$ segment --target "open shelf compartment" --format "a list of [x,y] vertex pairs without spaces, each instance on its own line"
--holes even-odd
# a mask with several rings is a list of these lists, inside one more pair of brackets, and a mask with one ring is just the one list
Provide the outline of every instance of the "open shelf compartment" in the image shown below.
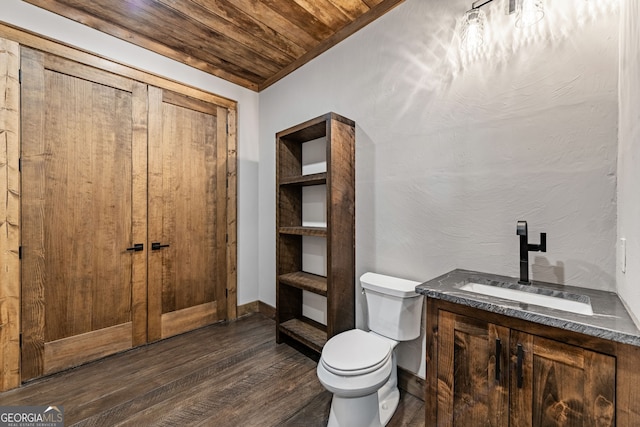
[[321,352],[323,347],[327,341],[327,333],[318,325],[313,325],[311,321],[306,321],[295,318],[282,323],[279,326],[279,331],[319,353]]

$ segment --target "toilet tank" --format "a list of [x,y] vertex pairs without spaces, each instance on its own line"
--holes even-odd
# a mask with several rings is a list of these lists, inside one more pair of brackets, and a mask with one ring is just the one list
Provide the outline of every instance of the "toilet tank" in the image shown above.
[[364,291],[368,310],[368,325],[370,330],[386,337],[399,341],[405,341],[412,340],[420,336],[423,296],[415,292],[415,287],[421,283],[419,282],[368,272],[361,276],[360,281]]

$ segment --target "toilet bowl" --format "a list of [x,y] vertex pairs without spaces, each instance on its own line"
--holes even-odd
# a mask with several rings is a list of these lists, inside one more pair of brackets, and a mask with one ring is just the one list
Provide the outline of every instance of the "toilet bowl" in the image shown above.
[[[355,329],[337,335],[325,345],[317,370],[318,377],[322,385],[333,394],[330,416],[328,426],[365,426],[376,427],[385,425],[397,407],[399,396],[397,389],[396,377],[391,374],[396,372],[395,357],[394,350],[397,342],[370,332]],[[381,419],[388,414],[388,420]],[[379,408],[383,403],[385,408]]]
[[369,311],[369,322],[372,330],[368,332],[357,329],[346,331],[331,338],[324,346],[317,369],[318,378],[322,385],[333,394],[328,427],[382,427],[388,423],[396,409],[399,401],[399,391],[397,385],[397,369],[395,349],[399,341],[415,339],[420,335],[420,325],[422,302],[422,296],[415,293],[416,282],[367,272],[361,279]]

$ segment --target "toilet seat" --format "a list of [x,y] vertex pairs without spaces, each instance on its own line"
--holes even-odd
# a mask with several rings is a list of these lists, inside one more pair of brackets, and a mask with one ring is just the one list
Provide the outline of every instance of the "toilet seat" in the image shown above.
[[320,361],[326,370],[334,374],[342,376],[354,376],[363,375],[378,370],[386,364],[392,355],[393,347],[389,342],[381,337],[375,335],[358,329],[354,329],[339,334],[333,337],[325,344]]

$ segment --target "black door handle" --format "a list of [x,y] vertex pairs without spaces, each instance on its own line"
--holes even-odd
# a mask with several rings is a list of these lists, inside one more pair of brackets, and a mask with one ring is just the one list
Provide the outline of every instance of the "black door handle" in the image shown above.
[[169,247],[171,245],[167,244],[162,244],[159,242],[152,242],[152,246],[151,249],[154,250],[158,250],[165,247]]
[[132,246],[134,247],[130,247],[125,250],[129,251],[133,251],[137,252],[139,251],[143,251],[144,247],[145,246],[141,243],[137,243]]

